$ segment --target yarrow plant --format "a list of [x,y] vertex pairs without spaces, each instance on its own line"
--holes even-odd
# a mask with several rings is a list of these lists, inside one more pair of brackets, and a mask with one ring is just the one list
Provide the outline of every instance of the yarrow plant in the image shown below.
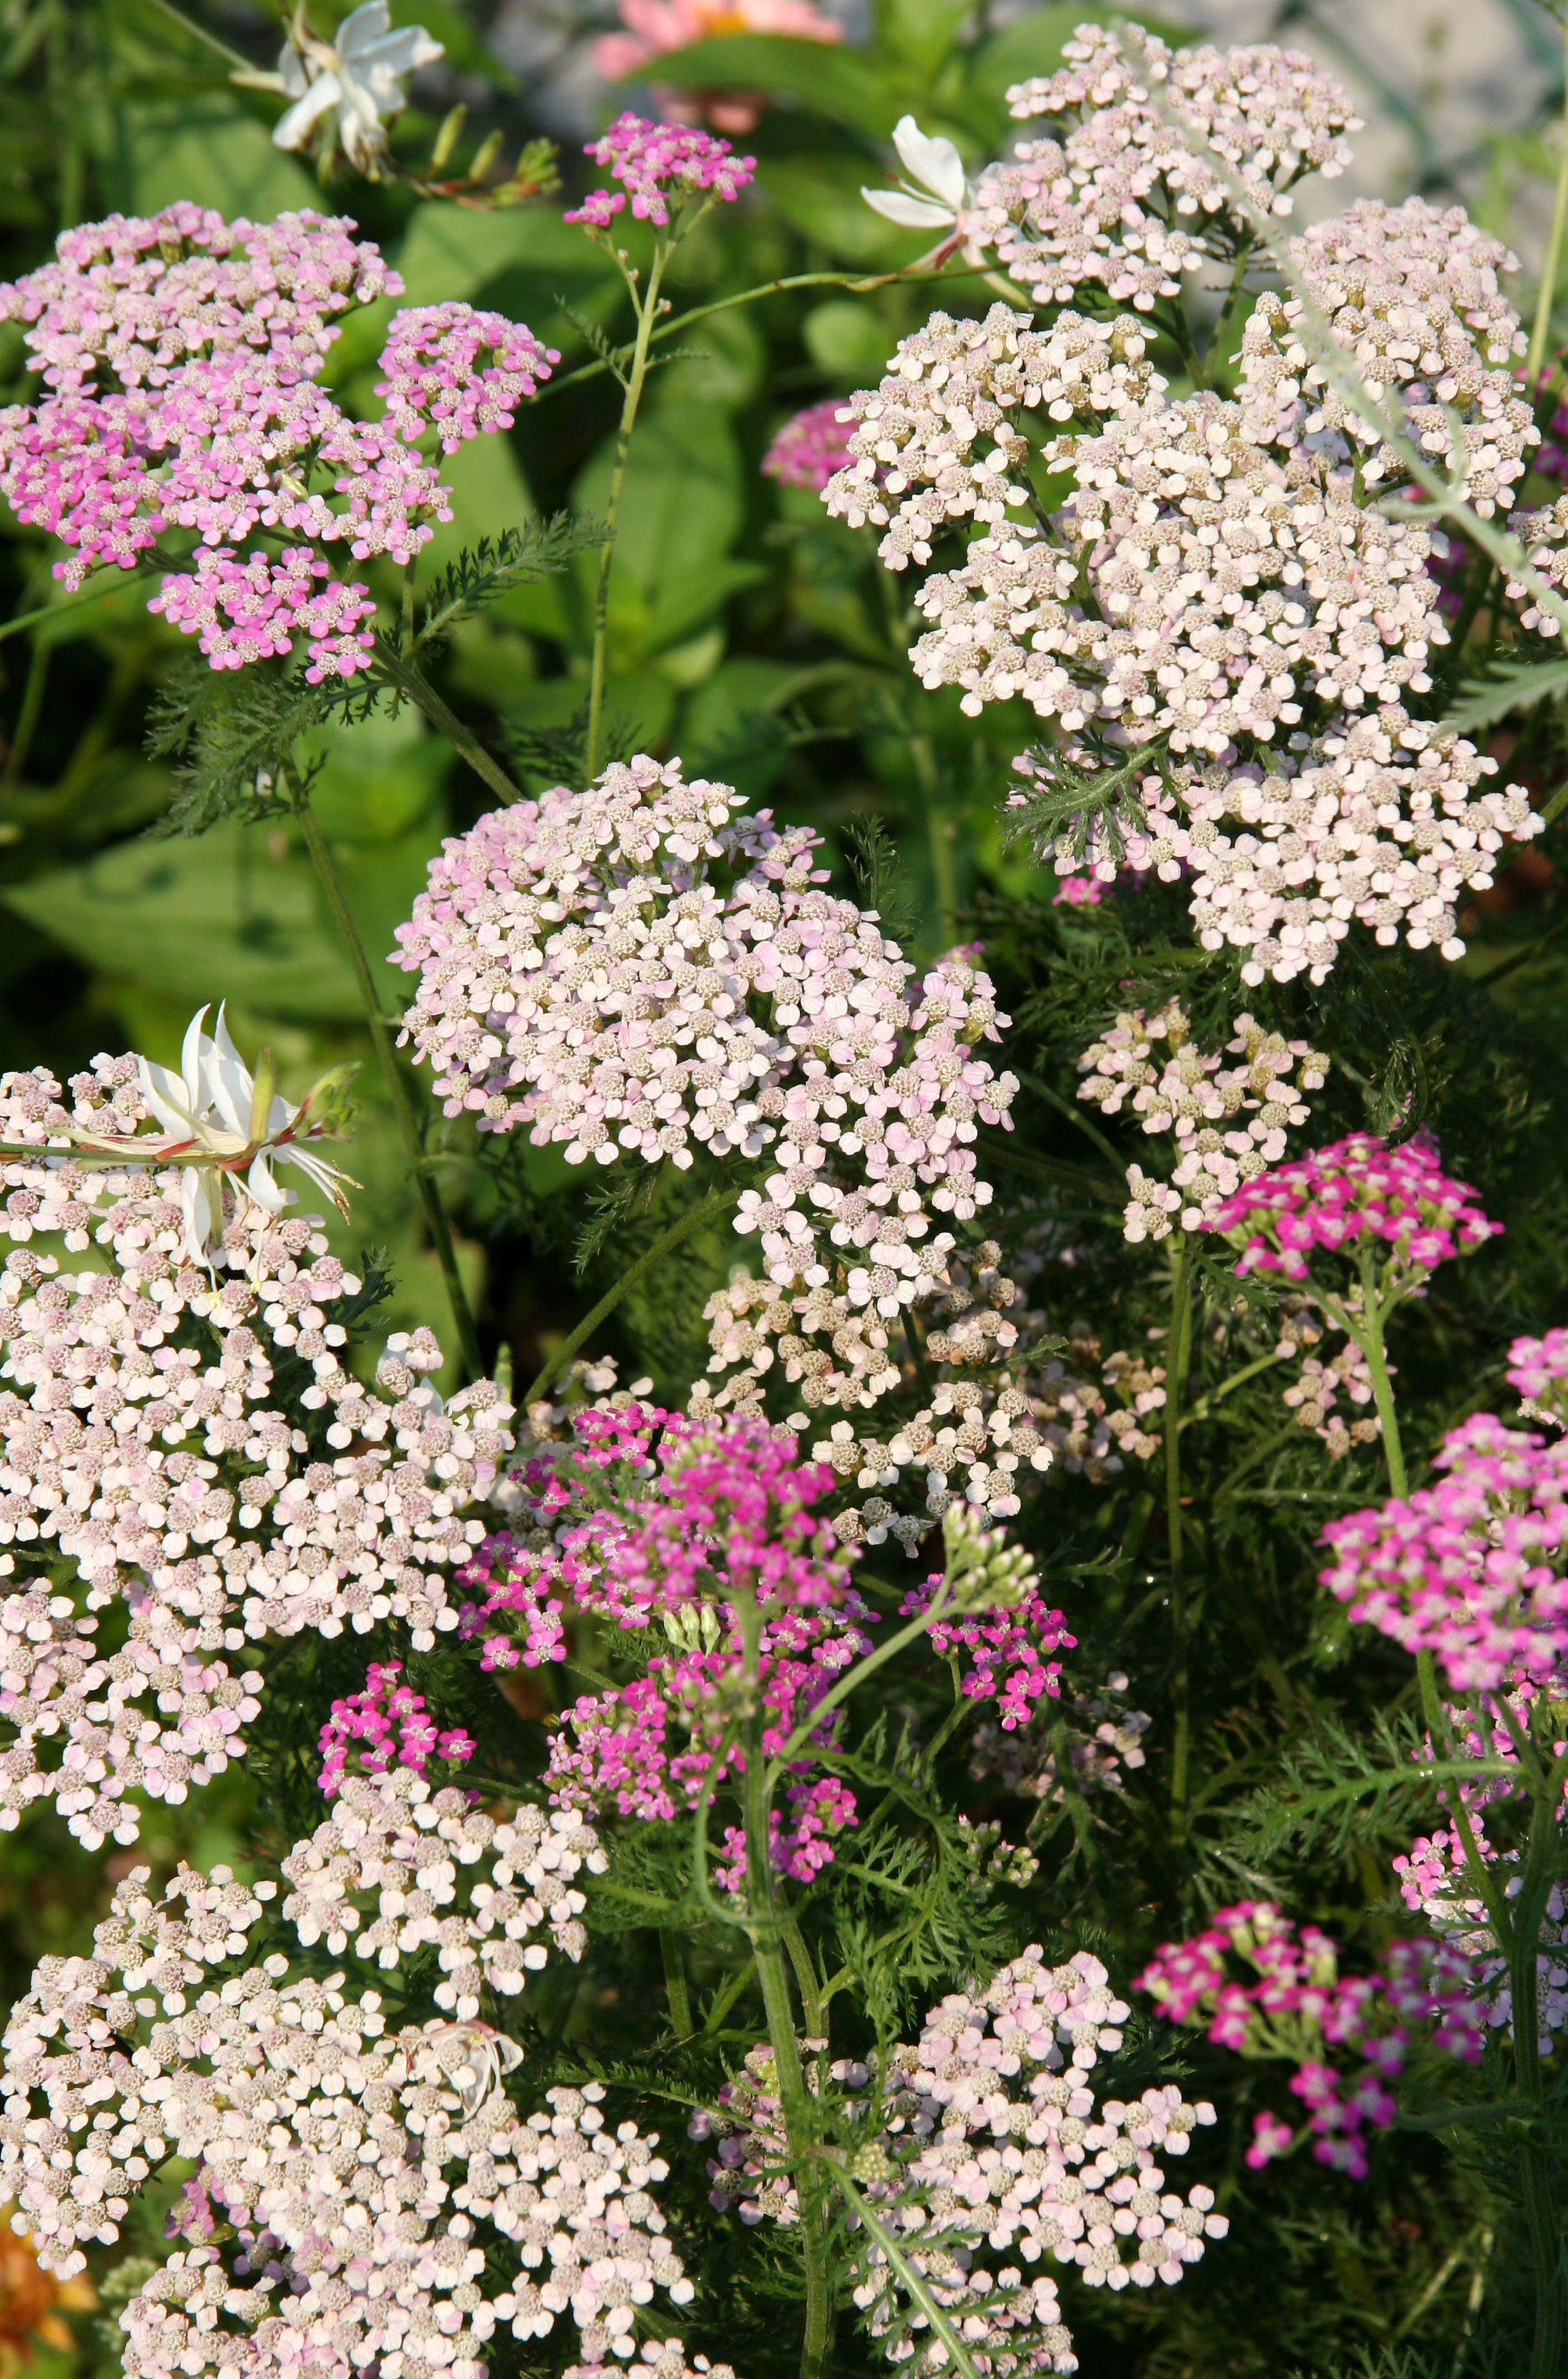
[[[655,2379],[990,2379],[1126,2369],[1239,2379],[1333,2358],[1354,2320],[1449,2379],[1497,2366],[1556,2379],[1568,2347],[1560,2035],[1568,2013],[1568,1458],[1550,1064],[1562,1037],[1528,902],[1550,912],[1568,539],[1548,351],[1566,180],[1532,332],[1505,238],[1421,196],[1295,218],[1298,185],[1347,164],[1352,103],[1305,53],[1046,25],[854,30],[799,0],[627,0],[602,62],[674,86],[662,118],[607,107],[552,212],[488,221],[549,184],[548,143],[495,181],[496,135],[457,173],[458,104],[414,166],[441,44],[371,0],[325,33],[296,8],[274,72],[188,25],[332,186],[370,178],[394,263],[344,213],[248,222],[187,203],[73,227],[0,293],[22,383],[0,419],[0,494],[60,584],[0,754],[21,916],[104,909],[71,839],[112,771],[90,735],[47,804],[30,771],[64,729],[56,616],[140,576],[151,619],[115,610],[112,702],[148,716],[152,783],[293,894],[309,865],[381,1070],[358,1155],[343,1036],[250,897],[176,1055],[139,975],[86,977],[0,1092],[0,1829],[16,1837],[27,1960],[0,2053],[0,2189],[50,2286],[99,2281],[130,2379],[485,2379],[513,2367]],[[388,1117],[432,1262],[381,1257]],[[135,993],[138,1048],[80,1061],[78,1019]],[[76,1933],[53,1826],[109,1860]],[[527,514],[464,537],[484,488],[529,479]],[[887,143],[899,187],[840,154],[826,115]],[[438,1269],[453,1326],[422,1320]]]

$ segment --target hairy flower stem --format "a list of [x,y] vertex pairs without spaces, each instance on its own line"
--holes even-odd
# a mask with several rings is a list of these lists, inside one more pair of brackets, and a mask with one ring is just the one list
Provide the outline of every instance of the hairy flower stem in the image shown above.
[[301,781],[292,768],[288,772],[294,813],[347,955],[441,1273],[456,1334],[460,1361],[466,1381],[479,1379],[484,1370],[476,1327],[458,1264],[450,1224],[431,1171],[410,1088],[398,1063],[392,1036],[361,939],[353,920],[336,865]]
[[1513,2043],[1517,2090],[1523,2107],[1517,2152],[1521,2193],[1531,2245],[1536,2288],[1535,2330],[1528,2379],[1560,2379],[1564,2337],[1562,2246],[1551,2175],[1551,2159],[1539,2136],[1545,2099],[1539,2036],[1538,1989],[1539,1929],[1549,1895],[1561,1866],[1557,1805],[1562,1793],[1565,1761],[1560,1758],[1535,1793],[1521,1892],[1512,1905],[1509,1952]]
[[413,660],[405,658],[384,640],[377,640],[376,659],[379,675],[410,699],[501,803],[510,804],[524,799],[523,791],[443,701]]
[[859,2216],[863,2228],[880,2248],[911,2297],[925,2314],[933,2332],[947,2349],[953,2368],[966,2379],[978,2379],[976,2368],[951,2320],[936,2301],[923,2276],[912,2266],[896,2234],[884,2224],[842,2168],[838,2168],[838,2187]]
[[669,243],[659,237],[655,244],[645,292],[639,300],[629,274],[628,281],[637,313],[636,340],[623,386],[623,399],[605,521],[605,533],[595,598],[593,639],[584,767],[585,782],[592,784],[601,767],[610,575],[631,441],[647,370],[649,343],[658,316],[658,290],[669,252]]
[[1181,1395],[1189,1359],[1192,1310],[1189,1235],[1178,1231],[1173,1260],[1171,1317],[1168,1330],[1165,1394],[1165,1487],[1171,1618],[1175,1652],[1173,1698],[1175,1718],[1171,1781],[1172,1840],[1179,1844],[1185,1831],[1190,1718],[1188,1626],[1184,1592],[1179,1436]]
[[1568,19],[1564,19],[1564,78],[1562,142],[1553,211],[1526,368],[1527,400],[1533,405],[1538,384],[1544,366],[1564,230],[1568,218]]
[[671,2023],[677,2039],[682,2041],[691,2038],[695,2029],[679,1935],[670,1927],[662,1926],[657,1930]]
[[706,1223],[723,1214],[739,1202],[740,1190],[718,1190],[681,1215],[627,1270],[546,1361],[520,1401],[523,1411],[544,1396],[578,1350],[629,1292],[669,1253]]
[[750,1708],[742,1728],[744,1760],[742,1793],[747,1881],[747,1926],[762,1991],[766,2026],[778,2076],[779,2103],[800,2203],[806,2298],[800,2370],[801,2379],[825,2379],[831,2346],[833,2302],[826,2235],[823,2183],[809,2160],[815,2144],[812,2104],[802,2068],[784,1954],[780,1917],[775,1902],[769,1822],[772,1791],[763,1745],[765,1718],[760,1672],[762,1616],[754,1596],[735,1601],[743,1644],[743,1691]]

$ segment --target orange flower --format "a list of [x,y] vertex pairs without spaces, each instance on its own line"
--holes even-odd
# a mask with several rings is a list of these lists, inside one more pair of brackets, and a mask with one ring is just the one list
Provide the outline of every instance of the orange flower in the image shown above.
[[30,2362],[36,2343],[69,2351],[76,2340],[60,2310],[81,2311],[92,2309],[98,2302],[96,2291],[86,2278],[59,2281],[41,2268],[31,2239],[10,2229],[15,2201],[0,2208],[0,2379],[11,2379],[22,2364]]

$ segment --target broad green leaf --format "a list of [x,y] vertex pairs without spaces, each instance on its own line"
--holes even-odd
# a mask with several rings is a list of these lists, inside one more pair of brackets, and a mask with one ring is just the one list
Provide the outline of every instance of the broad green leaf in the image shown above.
[[1488,678],[1472,681],[1463,686],[1445,714],[1445,724],[1464,733],[1496,723],[1516,711],[1532,708],[1543,701],[1556,701],[1568,694],[1568,656],[1561,659],[1537,663],[1504,665]]
[[115,111],[115,150],[103,165],[105,195],[127,211],[148,215],[181,199],[216,209],[231,221],[242,217],[263,223],[284,211],[320,204],[320,191],[296,158],[274,146],[268,129],[234,99],[216,93],[199,102],[165,105],[128,103]]
[[862,52],[782,34],[736,33],[705,41],[659,58],[658,79],[673,89],[761,91],[790,96],[814,112],[841,122],[874,139],[887,139],[905,103],[904,82],[882,72]]
[[864,158],[816,156],[766,166],[766,193],[785,222],[839,262],[870,271],[890,270],[914,258],[932,244],[934,234],[901,230],[876,213],[861,196],[861,186],[877,187],[877,172]]
[[[639,427],[627,472],[610,585],[610,629],[617,658],[633,668],[660,650],[689,639],[734,591],[761,575],[761,565],[726,558],[744,515],[739,453],[728,415],[716,405],[657,410]],[[614,440],[608,440],[580,477],[573,495],[578,508],[602,519],[607,513]],[[598,556],[590,553],[580,559],[581,582],[585,590],[597,575]]]
[[[394,260],[406,286],[400,304],[416,308],[459,299],[489,305],[539,329],[532,315],[555,312],[554,295],[561,291],[578,303],[582,293],[607,281],[606,260],[579,229],[562,223],[558,204],[547,201],[481,213],[432,200],[416,205]],[[518,299],[530,300],[534,311],[513,309]]]
[[866,298],[833,298],[814,308],[802,324],[802,340],[813,360],[835,378],[855,388],[874,387],[881,379],[897,342],[873,300]]
[[[194,1007],[231,996],[259,1011],[282,1017],[348,1021],[361,1013],[356,987],[308,859],[286,827],[223,822],[198,840],[127,841],[3,893],[4,902],[94,970],[113,979],[146,984]],[[427,861],[436,837],[427,822],[395,842],[342,844],[337,854],[352,911],[390,1005],[397,999],[401,976],[380,964],[426,878]]]
[[902,73],[923,79],[933,77],[949,54],[961,25],[973,13],[968,0],[875,0],[874,18],[877,51],[896,60]]

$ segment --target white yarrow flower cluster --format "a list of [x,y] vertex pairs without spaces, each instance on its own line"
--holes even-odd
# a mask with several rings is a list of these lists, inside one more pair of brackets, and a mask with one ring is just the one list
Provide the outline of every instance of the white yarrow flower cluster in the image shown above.
[[400,938],[399,964],[421,975],[404,1033],[432,1067],[450,1115],[469,1111],[482,1131],[527,1127],[535,1144],[561,1144],[570,1162],[614,1163],[622,1153],[688,1168],[698,1146],[714,1156],[770,1154],[775,1169],[740,1199],[736,1231],[759,1235],[771,1277],[828,1280],[819,1239],[846,1251],[850,1299],[892,1316],[922,1292],[933,1212],[965,1220],[992,1197],[971,1153],[978,1123],[1004,1124],[1017,1084],[977,1054],[1002,1024],[988,979],[961,951],[938,961],[921,981],[872,916],[822,890],[814,835],[746,814],[740,794],[642,756],[609,767],[587,793],[560,790],[488,815],[467,836],[449,840]]
[[[1310,1117],[1305,1093],[1323,1087],[1330,1060],[1305,1042],[1265,1033],[1249,1014],[1237,1016],[1224,1051],[1199,1049],[1178,1000],[1150,1015],[1138,1009],[1119,1014],[1113,1028],[1081,1053],[1080,1097],[1114,1117],[1127,1105],[1148,1135],[1174,1134],[1177,1159],[1168,1179],[1147,1176],[1136,1164],[1129,1167],[1125,1232],[1129,1242],[1164,1238],[1176,1226],[1195,1231],[1247,1180],[1256,1178],[1286,1153],[1286,1128],[1303,1126]],[[1226,1053],[1241,1061],[1226,1068]]]

